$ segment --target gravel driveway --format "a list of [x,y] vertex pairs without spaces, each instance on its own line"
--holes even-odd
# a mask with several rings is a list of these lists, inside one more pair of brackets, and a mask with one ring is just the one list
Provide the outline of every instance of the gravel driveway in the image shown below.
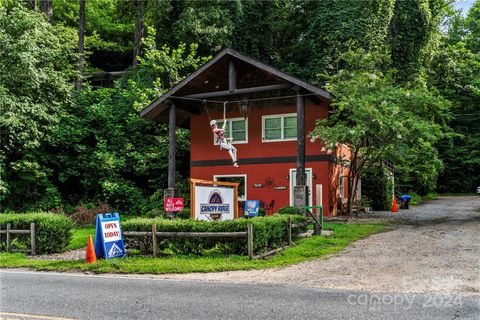
[[311,261],[287,267],[261,270],[237,271],[201,274],[195,273],[151,276],[156,278],[241,283],[297,285],[311,287],[374,291],[379,292],[406,292],[423,293],[432,292],[474,294],[480,293],[480,213],[475,211],[480,208],[480,197],[444,197],[413,208],[409,210],[401,210],[396,214],[385,212],[375,212],[367,217],[382,220],[396,220],[400,226],[394,230],[374,235],[354,243],[340,253],[330,257]]

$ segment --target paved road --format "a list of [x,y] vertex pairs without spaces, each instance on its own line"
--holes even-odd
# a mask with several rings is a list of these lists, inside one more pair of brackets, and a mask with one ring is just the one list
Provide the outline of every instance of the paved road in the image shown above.
[[12,270],[2,270],[0,274],[1,309],[0,319],[174,319],[352,319],[478,319],[480,315],[480,308],[477,297],[452,295],[426,294],[368,293],[355,291],[314,289],[274,285],[227,284],[160,280],[75,274],[28,272]]

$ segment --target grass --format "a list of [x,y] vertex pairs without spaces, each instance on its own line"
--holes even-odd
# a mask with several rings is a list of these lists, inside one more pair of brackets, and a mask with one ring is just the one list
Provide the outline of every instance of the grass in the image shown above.
[[[23,254],[6,253],[0,254],[0,268],[13,268],[25,267],[39,270],[72,271],[89,271],[97,273],[151,273],[155,274],[170,273],[205,272],[212,272],[236,270],[258,269],[272,267],[279,267],[288,265],[326,256],[338,252],[346,247],[353,241],[361,239],[384,230],[386,226],[382,224],[357,224],[325,223],[325,228],[334,230],[334,235],[328,238],[316,236],[297,240],[296,245],[283,251],[267,260],[250,260],[244,256],[232,255],[228,257],[217,255],[203,257],[195,256],[178,256],[154,258],[141,256],[129,256],[122,259],[100,260],[94,264],[87,264],[82,261],[50,261],[30,259]],[[85,243],[86,235],[95,230],[92,228],[83,228],[75,231],[73,240],[69,247],[74,248],[80,246],[81,242]]]
[[72,234],[72,238],[69,244],[66,249],[67,251],[77,249],[84,248],[88,245],[87,244],[88,235],[92,235],[92,238],[94,241],[95,237],[95,227],[82,227],[74,230]]

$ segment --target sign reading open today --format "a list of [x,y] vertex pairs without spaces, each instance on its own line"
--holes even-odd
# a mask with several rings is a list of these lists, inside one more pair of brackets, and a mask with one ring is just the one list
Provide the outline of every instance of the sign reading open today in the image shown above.
[[107,259],[124,257],[125,253],[125,249],[122,234],[119,214],[117,212],[112,214],[98,214],[96,224],[95,251],[97,258],[103,257]]

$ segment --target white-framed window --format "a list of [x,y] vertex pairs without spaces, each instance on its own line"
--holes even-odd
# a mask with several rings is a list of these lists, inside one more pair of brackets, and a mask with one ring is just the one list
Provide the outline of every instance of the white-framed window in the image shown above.
[[[228,139],[232,139],[229,141],[233,144],[248,143],[248,118],[234,118],[226,119],[225,136]],[[216,120],[218,128],[222,128],[224,123],[223,119],[221,120]],[[213,137],[214,145],[219,145],[215,136]]]
[[247,175],[245,174],[239,174],[237,175],[214,175],[214,181],[227,182],[235,182],[239,183],[238,192],[238,200],[247,200]]
[[263,142],[285,141],[289,141],[296,140],[297,136],[297,117],[296,113],[286,114],[272,115],[262,116],[262,138]]
[[344,195],[344,177],[345,176],[341,175],[339,177],[339,195],[340,199],[342,199],[343,201]]

